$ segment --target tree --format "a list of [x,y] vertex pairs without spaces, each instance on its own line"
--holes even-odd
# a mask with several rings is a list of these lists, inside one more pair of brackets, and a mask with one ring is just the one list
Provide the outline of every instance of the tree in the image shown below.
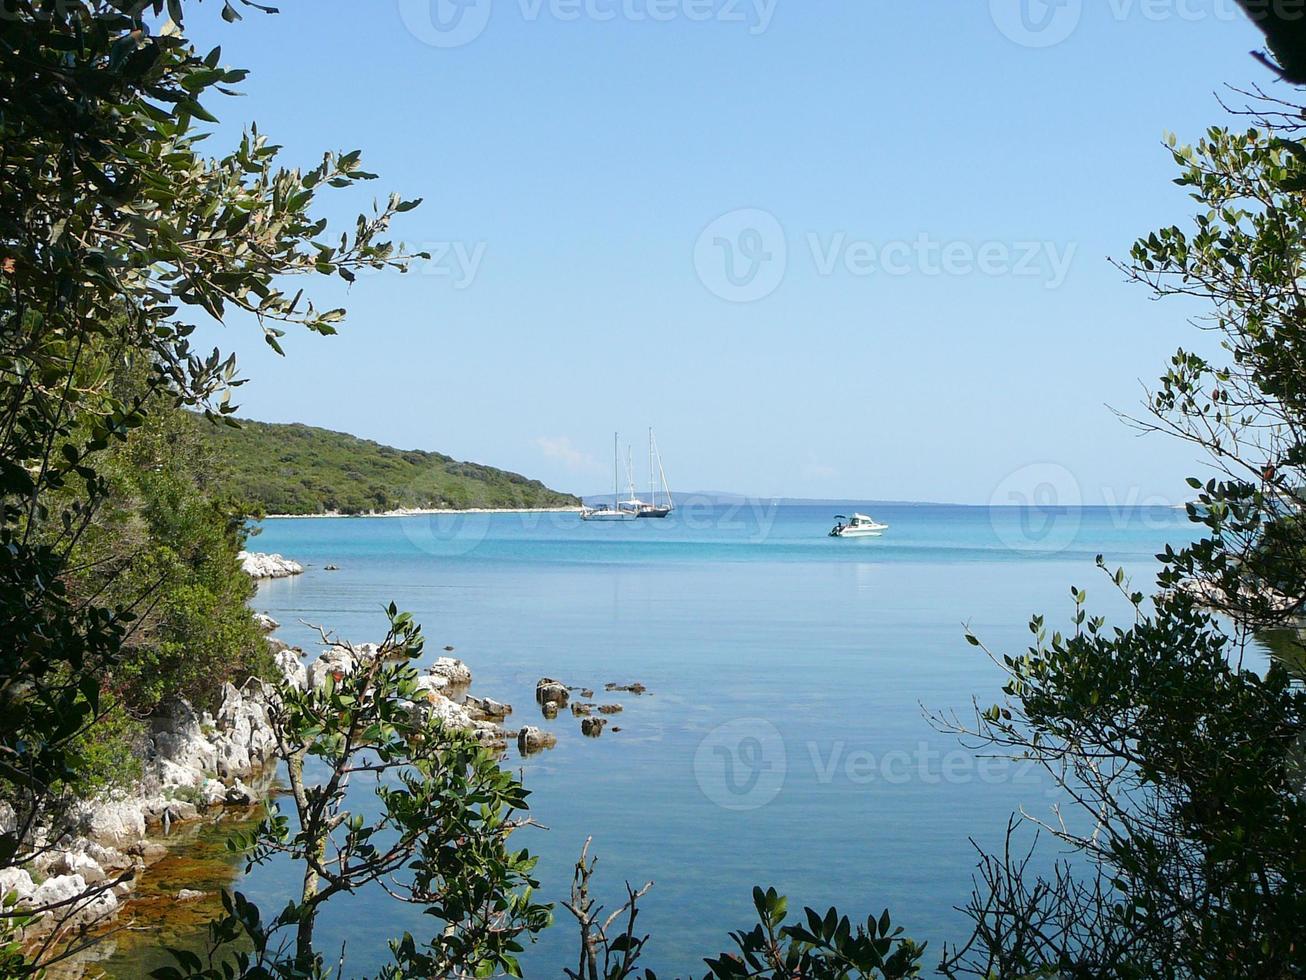
[[[298,274],[353,278],[358,267],[403,266],[405,260],[382,238],[393,216],[417,204],[394,197],[336,242],[312,214],[318,192],[367,180],[358,152],[330,153],[307,172],[278,165],[278,148],[252,128],[226,156],[205,158],[199,145],[214,117],[204,103],[241,82],[245,72],[224,68],[219,48],[201,56],[185,39],[181,0],[11,0],[0,18],[0,335],[0,636],[0,775],[14,830],[0,835],[0,868],[21,864],[60,843],[59,830],[41,838],[33,831],[57,818],[57,804],[78,781],[79,743],[104,709],[104,685],[149,598],[148,592],[111,605],[70,588],[73,556],[113,488],[101,468],[106,454],[162,404],[198,408],[215,421],[231,414],[230,391],[239,383],[233,358],[194,352],[188,340],[198,316],[224,321],[231,311],[254,317],[275,349],[287,323],[328,335],[345,314],[282,292],[283,277]],[[148,361],[145,387],[125,394],[116,383],[123,360]],[[223,18],[238,19],[238,7],[224,0]],[[0,909],[0,923],[17,917]]]
[[[394,960],[383,978],[522,975],[516,958],[523,940],[550,924],[550,910],[532,899],[534,859],[525,850],[509,850],[508,837],[523,822],[514,815],[526,807],[526,790],[472,734],[448,727],[429,710],[428,696],[414,666],[424,647],[419,626],[391,605],[389,632],[378,648],[337,644],[333,670],[321,685],[302,688],[280,681],[271,700],[270,720],[289,781],[289,814],[272,805],[260,827],[231,843],[254,866],[279,855],[292,859],[302,870],[302,892],[265,926],[256,909],[241,896],[228,897],[226,913],[211,929],[212,941],[205,957],[179,951],[179,966],[156,971],[157,979],[327,975],[326,965],[315,943],[315,925],[323,905],[339,894],[352,894],[369,885],[382,887],[395,900],[420,906],[439,923],[430,939],[420,943],[409,933],[391,943]],[[361,780],[372,781],[380,815],[370,818],[347,808],[347,790]]]
[[[1189,548],[1165,550],[1154,598],[1131,590],[1120,570],[1109,576],[1135,608],[1135,622],[1115,629],[1088,613],[1086,592],[1072,588],[1074,611],[1067,632],[1049,632],[1043,616],[1032,619],[1033,645],[1021,655],[992,656],[1008,676],[1003,703],[976,712],[975,720],[938,719],[982,745],[1036,760],[1057,780],[1069,803],[1041,828],[1071,848],[1077,860],[1047,878],[1031,875],[1027,858],[986,854],[969,912],[977,927],[971,942],[944,959],[948,974],[1143,977],[1284,977],[1306,972],[1300,925],[1306,914],[1306,691],[1281,658],[1259,673],[1245,666],[1247,647],[1267,628],[1291,626],[1286,643],[1302,647],[1298,627],[1306,600],[1306,530],[1301,515],[1306,426],[1306,307],[1300,289],[1306,267],[1306,152],[1293,127],[1272,122],[1243,131],[1214,127],[1195,147],[1169,146],[1197,207],[1192,230],[1169,226],[1138,241],[1124,270],[1161,296],[1184,295],[1204,302],[1210,312],[1198,325],[1218,332],[1224,356],[1217,361],[1180,349],[1136,426],[1180,437],[1203,449],[1220,476],[1191,482],[1199,497],[1187,510],[1207,535]],[[1261,105],[1267,114],[1281,112],[1282,102]]]

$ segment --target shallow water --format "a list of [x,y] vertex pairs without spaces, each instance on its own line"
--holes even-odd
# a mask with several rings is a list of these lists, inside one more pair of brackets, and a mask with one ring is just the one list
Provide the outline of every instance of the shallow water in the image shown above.
[[[943,940],[964,938],[964,919],[953,909],[968,895],[975,854],[967,837],[994,844],[1016,808],[1046,809],[1053,797],[1038,772],[979,758],[931,727],[924,713],[991,704],[999,696],[1000,674],[963,636],[965,623],[998,651],[1024,649],[1030,613],[1045,612],[1053,629],[1070,620],[1070,586],[1087,587],[1093,612],[1123,616],[1127,606],[1092,562],[1099,552],[1149,586],[1159,549],[1192,536],[1182,511],[1089,509],[1049,511],[921,506],[878,507],[872,514],[892,526],[880,539],[841,540],[825,537],[837,509],[757,504],[690,507],[666,520],[588,525],[569,515],[491,515],[267,521],[250,549],[280,552],[309,566],[304,576],[261,584],[255,604],[282,622],[279,637],[312,650],[321,645],[305,623],[322,624],[355,641],[379,640],[391,599],[423,623],[432,657],[448,643],[475,673],[473,692],[514,703],[513,727],[529,722],[556,732],[558,748],[527,759],[508,753],[532,792],[532,815],[549,830],[523,830],[520,840],[539,855],[543,897],[565,898],[579,847],[593,834],[601,898],[617,899],[624,881],[656,883],[643,904],[642,926],[653,935],[645,962],[666,976],[701,973],[701,957],[725,949],[728,931],[750,924],[750,887],[770,884],[789,894],[791,907],[837,905],[852,915],[889,909],[911,936],[931,944],[930,967]],[[351,974],[373,972],[386,958],[385,939],[425,923],[376,894],[333,902],[318,930],[327,948],[346,943]],[[625,706],[601,739],[584,739],[570,713],[545,722],[534,705],[533,686],[544,675],[596,690],[596,700]],[[527,976],[557,976],[574,958],[575,936],[562,919],[527,955]],[[270,908],[283,903],[290,884],[287,868],[260,868],[238,887]],[[650,693],[603,695],[603,683],[639,681]]]

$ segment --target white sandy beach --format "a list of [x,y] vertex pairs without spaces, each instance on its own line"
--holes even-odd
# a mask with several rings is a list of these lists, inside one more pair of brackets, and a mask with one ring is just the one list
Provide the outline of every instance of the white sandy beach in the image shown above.
[[345,518],[354,517],[379,517],[386,518],[437,515],[498,514],[555,513],[579,513],[582,508],[578,506],[572,507],[538,508],[480,508],[458,509],[401,509],[379,512],[348,514],[337,512],[329,512],[318,514],[267,514],[263,519]]

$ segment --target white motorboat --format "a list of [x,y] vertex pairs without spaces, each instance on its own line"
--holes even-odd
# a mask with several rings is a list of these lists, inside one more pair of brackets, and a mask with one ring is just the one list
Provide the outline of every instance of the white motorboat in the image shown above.
[[832,537],[874,537],[881,536],[884,531],[888,529],[888,525],[880,523],[867,515],[856,513],[849,518],[842,515],[836,515],[836,524],[828,534]]

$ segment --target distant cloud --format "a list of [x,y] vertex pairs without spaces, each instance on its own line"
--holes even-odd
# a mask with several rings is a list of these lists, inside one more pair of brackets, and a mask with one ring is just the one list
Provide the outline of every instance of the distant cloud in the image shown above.
[[802,475],[805,479],[821,481],[833,480],[839,476],[839,471],[834,467],[818,462],[814,456],[809,456],[808,462],[803,466]]
[[559,461],[570,471],[581,473],[601,471],[602,467],[594,457],[576,448],[567,436],[549,437],[542,436],[535,439],[535,445],[545,457]]

